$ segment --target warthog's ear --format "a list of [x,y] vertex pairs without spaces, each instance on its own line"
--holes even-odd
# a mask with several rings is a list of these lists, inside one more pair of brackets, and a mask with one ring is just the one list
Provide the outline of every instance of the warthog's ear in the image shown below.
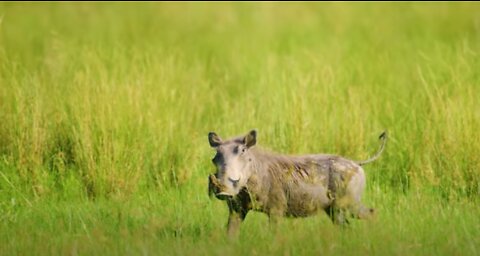
[[222,144],[222,140],[221,139],[217,134],[213,132],[209,132],[208,136],[209,142],[211,147],[216,147]]
[[248,148],[249,148],[255,145],[256,143],[257,132],[254,128],[254,130],[252,130],[244,137],[243,142],[247,147]]

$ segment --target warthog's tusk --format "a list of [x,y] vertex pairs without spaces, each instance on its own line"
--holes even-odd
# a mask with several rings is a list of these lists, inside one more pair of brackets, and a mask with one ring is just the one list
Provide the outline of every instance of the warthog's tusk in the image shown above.
[[216,194],[218,196],[228,196],[230,197],[234,196],[226,192],[221,192]]

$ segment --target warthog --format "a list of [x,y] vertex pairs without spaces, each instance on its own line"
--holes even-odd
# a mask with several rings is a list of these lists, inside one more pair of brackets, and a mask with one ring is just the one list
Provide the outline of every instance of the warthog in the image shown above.
[[373,215],[374,209],[366,207],[361,203],[361,197],[365,187],[365,174],[361,166],[377,159],[383,151],[387,137],[384,131],[379,138],[382,142],[379,151],[371,158],[364,161],[354,161],[333,155],[323,154],[296,156],[290,156],[266,152],[255,148],[257,134],[256,130],[252,130],[245,136],[238,137],[224,141],[214,132],[208,133],[209,145],[216,150],[216,154],[212,161],[216,167],[217,173],[209,175],[209,195],[214,195],[221,200],[225,200],[229,208],[228,233],[233,235],[250,210],[265,212],[274,223],[279,216],[303,217],[312,215],[323,210],[327,213],[334,223],[340,225],[348,224],[348,217],[355,217],[361,219],[365,219]]

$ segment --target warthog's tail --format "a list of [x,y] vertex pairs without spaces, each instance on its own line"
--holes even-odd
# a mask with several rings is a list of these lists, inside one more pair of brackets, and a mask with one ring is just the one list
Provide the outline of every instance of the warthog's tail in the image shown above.
[[372,157],[366,160],[362,161],[358,161],[357,164],[360,165],[364,165],[372,162],[378,159],[382,153],[385,147],[387,139],[387,134],[385,130],[379,137],[379,140],[383,141],[379,149],[376,154]]

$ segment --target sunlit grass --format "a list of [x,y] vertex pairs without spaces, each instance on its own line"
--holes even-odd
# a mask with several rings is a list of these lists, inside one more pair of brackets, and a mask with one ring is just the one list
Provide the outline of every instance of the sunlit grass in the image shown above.
[[[34,251],[44,254],[105,254],[158,254],[163,251],[179,254],[404,254],[478,255],[480,175],[480,110],[479,5],[474,3],[67,3],[0,3],[0,254],[27,254]],[[207,132],[214,130],[223,138],[243,133],[257,127],[259,146],[285,153],[335,153],[354,159],[365,159],[376,150],[378,134],[386,128],[391,138],[381,159],[365,168],[368,176],[366,202],[379,210],[378,219],[372,222],[355,222],[352,228],[344,232],[331,225],[325,216],[281,222],[278,233],[271,233],[265,216],[256,212],[248,217],[238,240],[228,241],[224,236],[227,209],[223,203],[207,199],[206,176],[213,171],[210,161],[212,154],[207,142]]]

